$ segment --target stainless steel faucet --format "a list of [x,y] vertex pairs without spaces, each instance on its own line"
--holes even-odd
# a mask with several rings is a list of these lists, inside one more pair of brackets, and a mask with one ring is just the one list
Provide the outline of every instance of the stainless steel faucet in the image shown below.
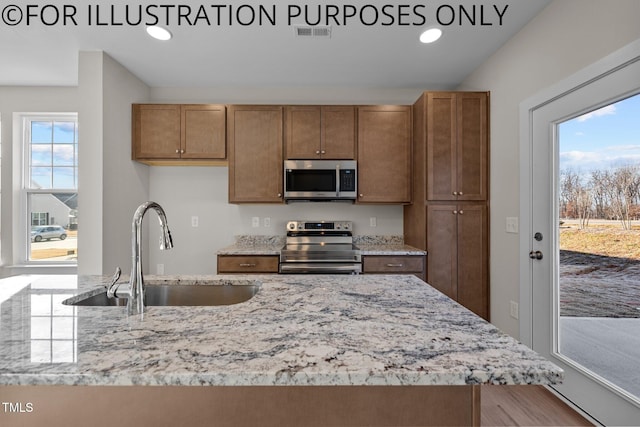
[[148,201],[139,206],[134,214],[132,224],[132,266],[130,278],[128,285],[124,286],[117,283],[121,272],[120,267],[117,268],[110,285],[107,289],[107,295],[109,298],[120,297],[124,297],[128,298],[127,305],[127,315],[142,314],[145,310],[145,292],[141,260],[141,226],[144,215],[150,209],[154,209],[157,213],[162,231],[162,238],[160,242],[160,250],[172,249],[173,244],[165,213],[162,207],[154,201]]

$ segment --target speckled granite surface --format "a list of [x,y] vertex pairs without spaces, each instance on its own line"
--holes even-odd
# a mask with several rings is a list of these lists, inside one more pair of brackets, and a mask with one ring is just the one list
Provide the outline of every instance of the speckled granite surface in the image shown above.
[[[240,235],[242,236],[236,236],[236,243],[216,251],[217,255],[279,255],[281,249],[285,243],[285,236]],[[354,243],[361,251],[363,255],[425,255],[426,251],[420,250],[409,245],[405,245],[402,236],[362,235],[354,236]]]
[[241,235],[239,236],[235,236],[235,242],[234,244],[221,249],[216,252],[217,255],[279,255],[282,248],[285,244],[285,236]]
[[[561,381],[562,370],[413,276],[377,275],[338,276],[322,275],[284,275],[242,276],[181,277],[179,283],[207,285],[259,283],[261,290],[249,301],[236,305],[212,307],[149,307],[143,316],[126,317],[123,307],[70,307],[60,302],[73,295],[95,291],[109,278],[95,277],[38,278],[34,275],[29,284],[0,304],[0,384],[177,385],[451,385],[487,383],[508,384],[547,384]],[[178,278],[148,276],[147,284],[171,281]]]

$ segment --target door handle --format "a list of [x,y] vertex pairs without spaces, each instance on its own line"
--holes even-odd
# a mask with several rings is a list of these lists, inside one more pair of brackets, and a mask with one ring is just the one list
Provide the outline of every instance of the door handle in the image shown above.
[[529,257],[532,259],[540,260],[543,259],[543,253],[540,251],[532,251],[529,253]]

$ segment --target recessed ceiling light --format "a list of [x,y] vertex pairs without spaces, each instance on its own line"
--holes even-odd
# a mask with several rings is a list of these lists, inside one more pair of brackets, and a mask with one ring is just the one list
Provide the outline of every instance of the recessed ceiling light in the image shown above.
[[440,38],[442,34],[442,30],[438,28],[432,28],[423,32],[420,36],[420,41],[423,43],[432,43],[436,41]]
[[146,30],[149,35],[155,39],[165,41],[171,39],[172,35],[171,32],[166,29],[159,26],[148,26]]

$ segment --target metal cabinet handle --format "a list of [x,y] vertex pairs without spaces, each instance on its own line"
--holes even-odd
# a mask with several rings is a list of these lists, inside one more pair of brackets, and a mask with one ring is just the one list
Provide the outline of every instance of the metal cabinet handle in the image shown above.
[[458,212],[459,211],[455,210],[452,212],[454,215],[458,214]]
[[395,267],[399,268],[403,267],[403,264],[401,263],[387,263],[386,266],[389,267]]
[[279,193],[278,192],[277,197],[281,197],[282,195],[283,194]]
[[175,150],[176,154],[179,154],[180,150],[178,149]]
[[321,150],[321,154],[326,154],[326,151],[325,150]]
[[316,150],[315,153],[316,154],[320,154],[320,150]]
[[239,266],[242,267],[254,267],[257,265],[254,263],[240,263]]
[[185,150],[183,149],[180,151],[183,155],[185,152]]
[[463,210],[460,210],[459,213],[461,215],[464,213]]

